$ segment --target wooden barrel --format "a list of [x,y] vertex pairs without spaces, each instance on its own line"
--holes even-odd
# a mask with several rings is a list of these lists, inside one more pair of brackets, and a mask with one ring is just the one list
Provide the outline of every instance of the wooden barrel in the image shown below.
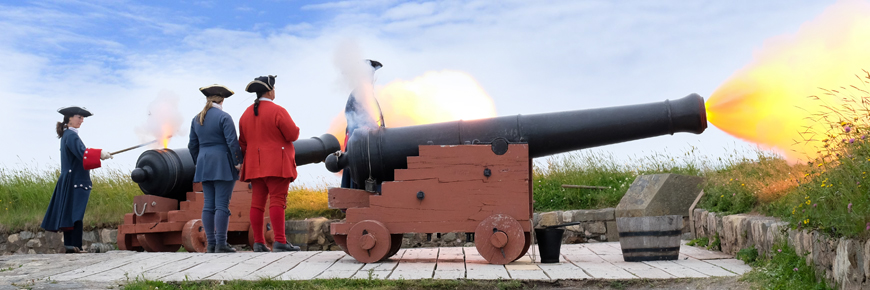
[[625,262],[665,260],[678,260],[680,245],[680,240],[683,224],[683,219],[681,215],[670,215],[666,216],[630,217],[616,218],[620,244]]

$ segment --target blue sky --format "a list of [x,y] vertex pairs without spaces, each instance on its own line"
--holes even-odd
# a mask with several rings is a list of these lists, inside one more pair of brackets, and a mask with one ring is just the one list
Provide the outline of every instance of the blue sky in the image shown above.
[[[237,119],[253,98],[243,90],[245,84],[258,75],[277,74],[281,88],[277,102],[287,108],[302,130],[303,138],[324,134],[332,118],[341,111],[349,89],[343,85],[334,58],[340,46],[352,44],[361,56],[382,61],[386,66],[378,72],[376,86],[415,78],[429,71],[454,70],[470,73],[494,100],[499,115],[527,114],[662,101],[696,93],[707,97],[732,74],[750,62],[754,53],[770,38],[795,32],[834,1],[690,1],[244,1],[48,1],[0,1],[0,99],[0,118],[12,139],[0,145],[2,165],[52,166],[56,162],[58,142],[51,130],[60,117],[55,111],[61,106],[78,105],[91,109],[96,115],[86,120],[81,133],[87,146],[115,150],[136,144],[141,140],[134,130],[145,122],[147,105],[161,94],[179,98],[178,109],[187,121],[201,108],[203,100],[196,88],[213,83],[225,84],[238,93],[224,104],[227,111]],[[712,127],[702,135],[680,135],[660,137],[600,148],[623,157],[663,152],[679,154],[695,145],[704,154],[716,156],[751,146]],[[335,181],[319,164],[302,168],[300,182]],[[131,152],[112,160],[108,166],[131,168],[139,153]],[[186,135],[172,140],[169,147],[186,147]]]

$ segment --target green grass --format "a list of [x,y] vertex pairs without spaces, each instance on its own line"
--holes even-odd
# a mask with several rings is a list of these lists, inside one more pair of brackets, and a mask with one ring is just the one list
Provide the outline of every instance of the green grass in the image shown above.
[[249,281],[227,281],[223,282],[209,281],[183,282],[137,281],[125,285],[124,289],[131,290],[148,290],[197,289],[285,289],[304,290],[309,289],[313,290],[322,289],[470,289],[523,289],[528,287],[520,281],[481,281],[459,280],[385,280],[363,279],[330,279],[328,280],[284,281],[271,280]]
[[[751,282],[756,285],[759,289],[782,290],[804,289],[811,290],[819,289],[817,290],[831,289],[822,281],[817,278],[812,266],[807,266],[805,258],[796,254],[793,248],[781,244],[774,247],[772,257],[766,258],[762,256],[758,256],[757,251],[754,252],[755,260],[749,264],[753,266],[753,270],[748,273],[744,274],[743,279]],[[739,252],[750,256],[755,249],[747,250],[742,250]]]
[[[6,232],[24,230],[37,230],[45,213],[52,196],[59,173],[57,169],[38,171],[27,169],[0,168],[0,213],[0,232]],[[92,176],[93,187],[84,219],[86,228],[116,226],[122,222],[124,214],[131,212],[133,196],[141,194],[138,186],[129,179],[129,173],[118,170],[106,169],[101,174]]]
[[[21,167],[14,168],[0,167],[0,233],[5,233],[26,230],[34,231],[38,230],[52,196],[59,174],[58,168],[40,171]],[[142,194],[137,184],[129,178],[129,171],[104,168],[92,175],[93,186],[84,219],[86,229],[109,227],[116,227],[122,223],[124,215],[132,212],[133,197]],[[286,214],[288,219],[301,219],[321,216],[333,219],[343,218],[341,211],[328,209],[326,186],[315,188],[307,188],[293,185],[289,190]]]

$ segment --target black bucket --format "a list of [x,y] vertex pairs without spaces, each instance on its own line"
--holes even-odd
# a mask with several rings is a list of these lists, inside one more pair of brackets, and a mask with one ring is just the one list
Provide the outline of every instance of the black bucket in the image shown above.
[[560,228],[539,228],[534,230],[537,240],[542,263],[560,263],[560,251],[562,239],[565,230]]

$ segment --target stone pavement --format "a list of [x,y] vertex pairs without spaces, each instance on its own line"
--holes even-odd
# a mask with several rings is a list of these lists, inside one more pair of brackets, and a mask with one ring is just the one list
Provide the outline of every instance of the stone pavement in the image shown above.
[[391,279],[463,279],[483,280],[506,279],[546,281],[596,279],[604,280],[694,278],[741,275],[752,268],[724,253],[681,245],[680,256],[678,261],[624,262],[618,242],[562,245],[560,264],[534,263],[529,254],[509,265],[493,265],[486,263],[474,247],[418,248],[401,249],[391,260],[363,265],[341,251],[320,251],[281,253],[261,253],[245,252],[228,254],[176,253],[140,253],[125,251],[113,251],[102,254],[57,254],[0,256],[0,290],[12,285],[21,286],[40,281],[78,283],[82,285],[111,285],[139,279],[170,281],[197,280],[257,280],[265,277],[281,280],[326,279],[330,278]]

